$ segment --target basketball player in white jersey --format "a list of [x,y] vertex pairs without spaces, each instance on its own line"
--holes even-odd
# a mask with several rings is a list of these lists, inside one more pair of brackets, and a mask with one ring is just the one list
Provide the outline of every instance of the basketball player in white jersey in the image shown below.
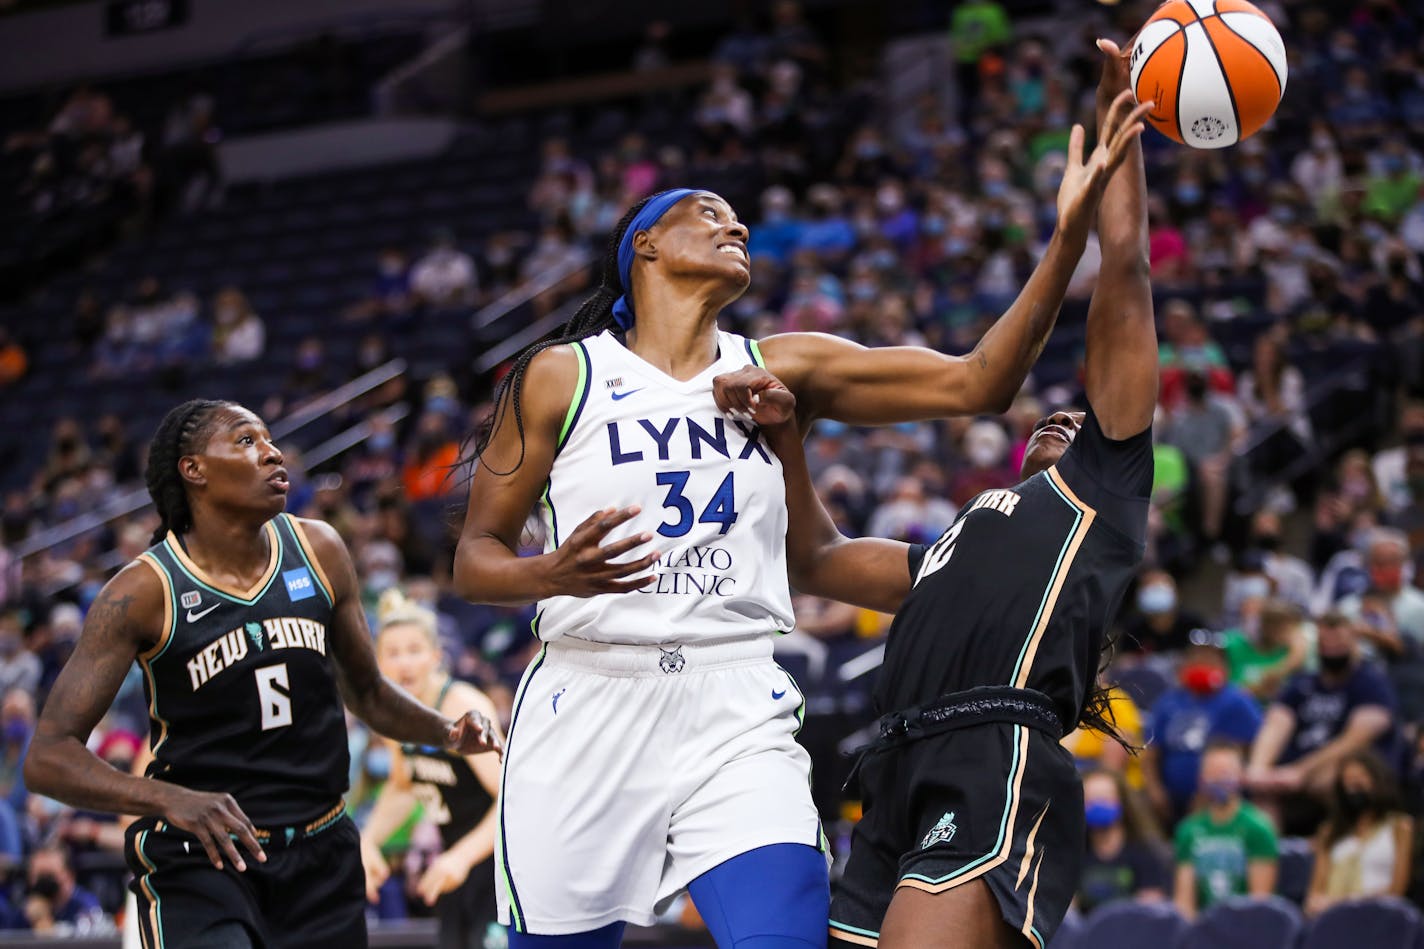
[[[1117,110],[1100,134],[1113,147],[1067,169],[1059,191],[1059,224],[1040,263],[1017,300],[967,358],[907,347],[870,350],[828,335],[786,334],[758,343],[718,330],[718,313],[745,291],[750,279],[746,228],[716,194],[682,189],[658,194],[631,208],[612,236],[599,290],[577,313],[561,338],[526,351],[501,386],[490,430],[477,442],[469,509],[455,564],[456,588],[470,600],[504,604],[539,603],[534,631],[545,644],[517,691],[502,780],[497,890],[512,949],[617,946],[625,922],[648,924],[659,907],[687,888],[722,949],[768,949],[825,945],[828,902],[825,843],[809,790],[809,757],[794,739],[802,715],[800,690],[772,661],[772,636],[793,628],[784,554],[786,515],[780,462],[751,423],[722,416],[713,400],[712,378],[752,363],[767,367],[793,390],[802,423],[821,416],[870,425],[1005,409],[1049,333],[1109,175],[1126,151],[1126,110]],[[543,556],[518,557],[520,530],[537,503],[549,537]]]

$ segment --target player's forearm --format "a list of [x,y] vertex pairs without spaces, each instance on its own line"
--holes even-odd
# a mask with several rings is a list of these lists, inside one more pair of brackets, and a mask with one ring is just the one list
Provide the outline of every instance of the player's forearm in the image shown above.
[[1015,301],[985,334],[965,361],[974,376],[969,398],[973,400],[962,414],[981,412],[1001,413],[1008,409],[1042,350],[1054,326],[1070,280],[1084,251],[1085,241],[1056,230],[1050,238],[1044,254]]
[[798,582],[814,569],[817,562],[835,545],[844,539],[817,494],[809,472],[798,426],[794,420],[783,424],[762,428],[763,435],[782,463],[788,521],[786,544],[788,569],[793,586],[804,592],[812,592]]
[[520,556],[495,537],[481,537],[462,542],[457,551],[454,569],[454,589],[457,594],[470,602],[504,606],[522,606],[559,593],[552,586],[549,573],[550,555]]
[[30,792],[48,797],[79,809],[99,812],[147,816],[165,814],[167,807],[167,796],[173,787],[162,782],[134,776],[110,766],[87,749],[81,741],[71,736],[48,738],[37,734],[30,744],[24,767],[25,786]]
[[376,733],[397,741],[443,748],[449,744],[449,731],[453,723],[444,716],[423,704],[382,675],[364,687],[355,689],[347,697],[347,702],[353,712]]

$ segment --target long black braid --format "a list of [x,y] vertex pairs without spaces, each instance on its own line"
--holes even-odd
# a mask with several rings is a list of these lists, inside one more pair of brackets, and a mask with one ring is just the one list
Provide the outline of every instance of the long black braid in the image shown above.
[[181,535],[192,527],[192,515],[183,479],[178,470],[178,462],[183,456],[202,450],[211,434],[211,423],[219,410],[236,406],[228,401],[194,399],[177,406],[166,415],[160,424],[150,446],[145,476],[147,489],[158,511],[160,522],[151,539],[150,544],[160,543],[170,530]]
[[1101,684],[1101,678],[1115,654],[1118,635],[1115,631],[1106,636],[1101,651],[1097,675],[1091,684],[1078,723],[1082,727],[1100,734],[1116,742],[1132,755],[1136,755],[1141,749],[1130,741],[1117,726],[1115,715],[1112,708],[1110,690]]
[[511,408],[520,443],[519,459],[510,471],[493,473],[506,476],[521,466],[524,456],[525,435],[522,414],[522,389],[527,370],[534,357],[544,350],[594,336],[616,325],[613,314],[614,303],[623,293],[619,277],[618,250],[622,238],[633,219],[652,196],[639,201],[628,209],[610,234],[606,250],[600,265],[598,285],[592,295],[585,300],[556,336],[534,343],[519,353],[508,372],[496,388],[493,399],[494,409],[475,435],[473,452],[460,460],[462,464],[469,462],[480,463],[493,433]]

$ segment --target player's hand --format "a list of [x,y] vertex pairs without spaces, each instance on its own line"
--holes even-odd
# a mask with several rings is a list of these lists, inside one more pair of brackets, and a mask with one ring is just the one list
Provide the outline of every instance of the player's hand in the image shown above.
[[459,887],[467,877],[469,868],[458,856],[446,851],[434,859],[422,875],[417,885],[417,891],[427,906],[434,906],[440,896]]
[[233,837],[260,862],[266,862],[266,856],[256,838],[256,829],[231,796],[225,793],[200,792],[172,785],[171,790],[172,800],[164,810],[162,817],[176,827],[196,837],[202,845],[214,867],[220,870],[224,868],[224,855],[240,872],[246,870],[246,864],[234,843]]
[[713,381],[714,398],[720,411],[732,417],[750,421],[761,426],[774,426],[786,423],[794,418],[796,402],[794,394],[776,377],[765,369],[757,366],[746,366],[733,372],[716,376]]
[[1085,133],[1081,125],[1075,123],[1070,134],[1068,161],[1057,196],[1058,230],[1070,240],[1085,242],[1096,217],[1100,199],[1108,180],[1127,155],[1129,147],[1144,128],[1141,119],[1155,106],[1151,100],[1134,106],[1132,91],[1124,89],[1113,101],[1099,134],[1096,147],[1085,159],[1083,153]]
[[363,836],[360,841],[361,855],[365,878],[367,901],[375,905],[379,900],[379,891],[391,874],[389,865],[379,848]]
[[463,755],[471,755],[492,751],[501,756],[503,748],[496,731],[487,717],[481,713],[474,711],[468,711],[450,726],[447,738],[447,748]]
[[1103,68],[1096,92],[1096,99],[1098,120],[1101,124],[1116,97],[1129,88],[1130,76],[1130,53],[1132,42],[1125,51],[1115,41],[1108,39],[1099,39],[1096,45],[1104,57]]
[[635,505],[624,509],[608,508],[596,512],[577,527],[557,549],[548,555],[550,564],[547,579],[552,595],[567,595],[585,597],[609,593],[621,593],[636,590],[654,581],[656,574],[632,580],[621,579],[650,569],[661,554],[656,550],[631,561],[615,562],[619,558],[652,541],[653,535],[646,532],[603,546],[602,542],[609,532],[637,515],[642,509]]

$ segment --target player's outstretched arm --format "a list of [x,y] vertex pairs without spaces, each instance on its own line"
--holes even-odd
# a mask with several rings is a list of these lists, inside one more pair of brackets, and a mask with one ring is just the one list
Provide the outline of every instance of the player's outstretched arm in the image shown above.
[[[1145,431],[1151,424],[1158,397],[1158,349],[1150,284],[1145,172],[1140,142],[1134,135],[1121,166],[1109,177],[1098,213],[1098,230],[1102,253],[1100,274],[1090,303],[1087,324],[1084,391],[1104,434],[1112,440],[1124,440]],[[1099,45],[1105,57],[1103,75],[1098,89],[1097,104],[1100,121],[1128,91],[1129,59],[1111,40],[1101,40]]]
[[646,571],[658,559],[655,551],[627,563],[613,563],[617,558],[647,544],[653,537],[645,533],[602,547],[601,543],[610,531],[639,513],[637,508],[602,510],[578,526],[553,552],[531,557],[518,556],[520,535],[547,482],[578,377],[578,357],[570,347],[560,345],[539,353],[528,365],[517,416],[508,392],[496,408],[496,424],[484,452],[474,463],[467,514],[455,556],[454,585],[457,594],[473,602],[517,606],[555,595],[587,596],[635,590],[656,579],[655,574],[631,581],[624,578]]
[[786,549],[790,584],[798,591],[889,613],[896,612],[911,588],[907,544],[877,538],[848,539],[839,532],[815,491],[806,463],[796,418],[795,398],[770,372],[752,366],[714,378],[714,392],[719,408],[757,423],[782,462],[788,514]]
[[467,714],[454,722],[423,704],[379,672],[364,609],[360,599],[358,580],[346,545],[334,528],[319,520],[299,519],[298,523],[313,548],[323,573],[330,580],[334,602],[328,638],[343,699],[353,713],[379,734],[396,740],[459,750],[463,753],[500,749],[494,729],[487,718]]
[[822,417],[866,425],[1006,411],[1040,353],[1054,325],[1070,279],[1081,256],[1108,179],[1126,157],[1142,128],[1140,120],[1150,106],[1136,106],[1126,90],[1100,118],[1099,147],[1084,160],[1082,153],[1084,130],[1075,125],[1071,134],[1069,161],[1058,196],[1058,224],[1045,252],[1018,297],[966,357],[949,356],[921,347],[890,347],[871,349],[825,334],[787,334],[770,337],[760,344],[767,368],[795,393],[800,424]]
[[160,816],[198,838],[215,867],[222,868],[225,857],[240,871],[247,867],[237,847],[238,842],[258,860],[265,860],[251,823],[230,795],[193,791],[169,782],[150,780],[115,769],[87,749],[86,741],[113,701],[128,670],[140,652],[156,644],[169,625],[167,594],[153,567],[135,561],[108,582],[88,611],[78,645],[56,680],[40,716],[24,764],[24,780],[28,790],[85,810],[144,816]]

